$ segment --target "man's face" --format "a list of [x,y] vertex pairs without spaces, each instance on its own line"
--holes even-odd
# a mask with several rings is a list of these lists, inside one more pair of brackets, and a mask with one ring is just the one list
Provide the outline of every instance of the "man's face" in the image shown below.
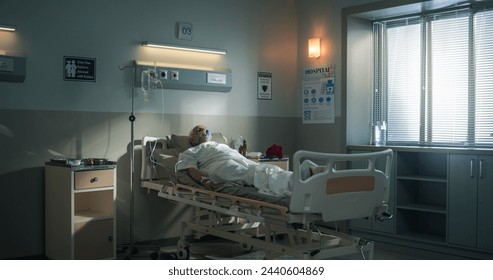
[[196,146],[202,143],[209,141],[210,135],[209,131],[205,126],[201,125],[196,125],[192,130],[191,137],[190,141],[193,146]]

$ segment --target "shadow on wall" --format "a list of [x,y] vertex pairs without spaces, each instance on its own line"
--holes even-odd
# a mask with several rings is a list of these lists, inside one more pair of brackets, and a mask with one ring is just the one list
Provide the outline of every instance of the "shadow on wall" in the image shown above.
[[[45,227],[44,166],[39,166],[6,173],[0,175],[0,212],[2,216],[0,223],[0,240],[2,240],[2,248],[0,252],[0,259],[17,259],[21,258],[40,259],[45,259]],[[140,187],[140,166],[141,160],[140,139],[136,143],[136,165],[134,181],[134,229],[136,242],[149,241],[157,241],[175,238],[179,235],[180,222],[189,219],[191,215],[191,208],[181,205],[173,204],[166,200],[158,197],[155,191],[150,192]],[[128,244],[130,240],[130,202],[131,196],[129,183],[130,179],[130,143],[126,153],[117,160],[117,192],[116,207],[117,229],[117,245]]]
[[2,219],[0,219],[0,240],[2,240],[2,248],[0,251],[0,259],[10,259],[31,256],[44,258],[44,222],[45,218],[44,211],[44,166],[39,167],[28,168],[0,175],[0,213],[2,213]]
[[115,203],[116,207],[116,232],[117,230],[116,240],[118,245],[123,244],[128,244],[130,241],[129,229],[130,227],[130,203],[131,199],[130,184],[130,151],[131,147],[129,143],[127,148],[127,152],[117,159],[117,194]]
[[[127,153],[118,158],[117,163],[117,199],[116,204],[117,210],[117,244],[120,245],[143,242],[150,244],[159,244],[168,240],[175,239],[181,234],[181,222],[192,218],[192,207],[170,202],[168,200],[158,197],[157,191],[150,191],[141,187],[141,171],[142,157],[141,140],[134,140],[135,146],[135,165],[133,181],[133,205],[131,205],[132,196],[130,182],[131,164],[130,164],[132,145],[129,143],[127,147]],[[133,229],[133,240],[131,240],[131,232]],[[130,224],[133,214],[133,225]]]

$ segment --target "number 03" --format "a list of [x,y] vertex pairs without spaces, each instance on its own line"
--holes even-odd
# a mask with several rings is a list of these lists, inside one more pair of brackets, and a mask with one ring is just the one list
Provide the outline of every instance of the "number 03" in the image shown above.
[[192,35],[192,28],[188,27],[183,27],[181,30],[182,34],[187,35]]
[[192,39],[193,29],[192,24],[188,23],[179,22],[177,26],[177,35],[179,39],[191,40]]

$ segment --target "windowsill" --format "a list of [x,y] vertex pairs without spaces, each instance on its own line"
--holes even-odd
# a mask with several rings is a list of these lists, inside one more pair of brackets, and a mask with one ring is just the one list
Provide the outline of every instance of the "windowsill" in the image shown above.
[[375,151],[384,150],[389,148],[395,151],[421,151],[421,152],[425,151],[442,152],[457,152],[480,153],[493,153],[493,148],[479,147],[465,147],[443,146],[430,146],[408,145],[387,145],[383,146],[367,145],[348,145],[347,148],[349,150],[354,150]]

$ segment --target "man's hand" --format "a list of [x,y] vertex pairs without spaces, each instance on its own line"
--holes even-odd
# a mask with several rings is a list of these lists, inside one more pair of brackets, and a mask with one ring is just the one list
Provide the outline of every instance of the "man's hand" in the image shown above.
[[203,176],[197,169],[193,168],[189,168],[188,171],[188,173],[192,179],[198,183],[202,184],[204,186],[209,190],[213,190],[216,186],[216,184],[212,181],[206,177]]
[[213,190],[216,186],[216,184],[212,181],[205,177],[204,176],[201,180],[201,184],[205,186],[208,190]]

